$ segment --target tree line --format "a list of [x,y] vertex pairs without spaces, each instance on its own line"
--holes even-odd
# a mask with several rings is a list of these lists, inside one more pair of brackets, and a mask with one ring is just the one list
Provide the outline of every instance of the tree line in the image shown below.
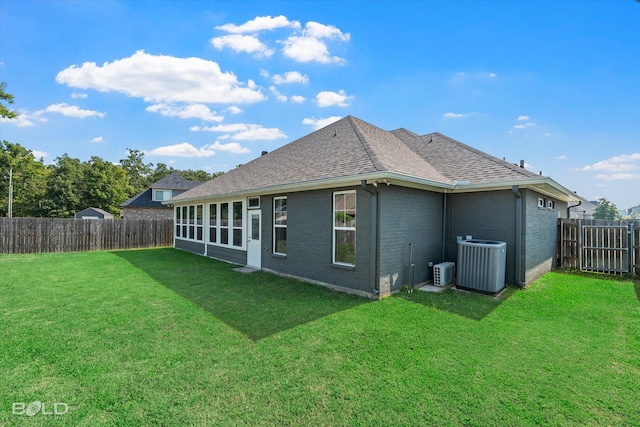
[[45,165],[44,160],[35,158],[32,151],[17,143],[0,141],[0,216],[8,216],[9,194],[9,176],[10,170],[13,189],[12,200],[12,216],[17,217],[53,217],[64,218],[73,217],[76,212],[89,207],[96,207],[118,216],[121,211],[120,205],[134,195],[148,188],[150,184],[159,180],[173,172],[177,172],[187,180],[196,181],[207,181],[221,174],[221,172],[210,174],[202,170],[179,170],[162,163],[144,163],[144,154],[140,150],[128,149],[128,156],[116,164],[93,155],[88,161],[82,161],[65,154],[56,158],[54,164]]
[[[178,170],[161,163],[156,164],[144,162],[144,154],[141,150],[128,149],[128,156],[116,164],[95,156],[84,162],[65,154],[56,158],[54,164],[45,165],[43,158],[37,159],[32,151],[19,144],[3,140],[0,144],[0,216],[8,216],[11,181],[12,217],[57,217],[64,218],[73,217],[75,213],[88,207],[100,208],[118,217],[122,208],[118,206],[134,195],[146,189],[151,184],[174,172],[178,172],[186,179],[192,181],[207,181],[221,174],[221,171],[211,174],[201,170]],[[14,96],[6,92],[6,82],[0,82],[0,119],[12,119],[17,117],[18,113],[10,108],[14,101]]]

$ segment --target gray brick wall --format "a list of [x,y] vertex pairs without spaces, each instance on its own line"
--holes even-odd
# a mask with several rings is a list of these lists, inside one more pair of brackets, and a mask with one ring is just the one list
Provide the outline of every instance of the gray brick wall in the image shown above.
[[474,238],[501,241],[507,242],[506,271],[505,279],[507,283],[515,284],[515,197],[511,190],[489,192],[467,193],[448,195],[446,223],[446,261],[457,261],[457,244],[456,237],[470,235]]
[[123,210],[122,215],[124,219],[173,219],[174,217],[173,208],[138,208],[124,207]]
[[287,256],[283,257],[272,255],[273,197],[266,196],[261,198],[263,228],[262,233],[263,256],[262,261],[263,268],[337,286],[368,292],[373,292],[370,268],[370,195],[358,187],[339,189],[340,190],[356,189],[357,193],[356,267],[352,269],[339,267],[332,264],[332,190],[323,190],[292,193],[287,195],[288,218],[287,225]]
[[[524,238],[524,251],[526,270],[524,282],[528,285],[550,270],[556,267],[557,245],[557,217],[566,217],[567,204],[535,192],[531,190],[522,190],[525,203],[523,208],[527,225]],[[546,201],[553,200],[556,207],[552,210],[546,208],[538,208],[538,198],[542,198]]]
[[[383,294],[401,289],[405,285],[409,285],[412,280],[415,285],[432,279],[432,269],[427,266],[429,262],[437,263],[442,261],[442,221],[443,195],[435,193],[394,186],[378,186],[380,209],[380,289]],[[413,280],[410,276],[411,252],[415,266]]]

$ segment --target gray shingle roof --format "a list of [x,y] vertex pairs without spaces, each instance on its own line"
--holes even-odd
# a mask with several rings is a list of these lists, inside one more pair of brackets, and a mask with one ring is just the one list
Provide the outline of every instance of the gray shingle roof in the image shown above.
[[153,208],[168,208],[162,202],[153,200],[153,189],[160,189],[173,190],[171,194],[178,195],[203,183],[199,181],[189,181],[176,172],[172,172],[171,174],[155,182],[143,191],[133,196],[125,202],[119,205],[120,207]]
[[293,185],[378,172],[387,172],[409,176],[450,186],[453,180],[477,183],[529,179],[537,175],[468,146],[438,133],[421,136],[405,129],[386,131],[352,116],[347,117],[305,136],[173,198],[172,202],[222,196],[228,194],[260,190],[280,186]]
[[186,190],[193,188],[200,184],[200,182],[195,182],[189,181],[176,172],[172,172],[171,174],[151,184],[149,188],[165,189]]

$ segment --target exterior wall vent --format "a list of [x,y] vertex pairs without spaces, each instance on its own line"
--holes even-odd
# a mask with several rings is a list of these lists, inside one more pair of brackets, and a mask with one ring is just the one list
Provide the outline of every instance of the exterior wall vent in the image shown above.
[[442,287],[448,285],[453,281],[454,275],[455,263],[451,262],[445,262],[434,265],[434,285]]
[[500,292],[505,287],[506,249],[506,242],[486,240],[473,239],[458,242],[458,266],[456,286],[462,288],[493,294]]

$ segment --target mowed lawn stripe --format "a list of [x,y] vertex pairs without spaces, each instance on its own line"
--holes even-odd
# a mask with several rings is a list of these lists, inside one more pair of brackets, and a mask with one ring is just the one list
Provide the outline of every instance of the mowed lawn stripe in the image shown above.
[[414,291],[375,302],[262,272],[243,274],[232,270],[235,266],[171,249],[130,251],[0,256],[0,424],[15,424],[28,417],[11,413],[13,402],[65,402],[70,412],[61,416],[35,414],[28,424],[50,425],[52,419],[70,425],[250,425],[639,425],[638,396],[640,392],[640,310],[638,286],[626,281],[551,272],[526,290],[509,290],[498,298],[450,290],[435,295]]

